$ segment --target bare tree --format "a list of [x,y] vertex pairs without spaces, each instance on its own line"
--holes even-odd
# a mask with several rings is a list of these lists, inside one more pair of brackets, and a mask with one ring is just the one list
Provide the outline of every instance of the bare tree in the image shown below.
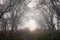
[[58,29],[59,27],[60,22],[59,24],[60,17],[60,8],[58,7],[60,7],[59,3],[60,4],[59,0],[51,0],[52,6],[53,4],[53,8],[56,12],[57,18],[57,25]]

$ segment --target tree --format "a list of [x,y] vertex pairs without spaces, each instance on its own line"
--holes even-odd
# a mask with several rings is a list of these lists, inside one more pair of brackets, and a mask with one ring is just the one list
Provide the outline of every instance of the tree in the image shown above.
[[60,7],[59,3],[60,4],[59,0],[51,0],[52,6],[53,4],[53,8],[56,12],[57,18],[57,25],[58,29],[59,27],[60,22],[59,24],[60,17],[60,8],[58,7]]
[[7,21],[3,16],[4,14],[5,16],[5,12],[7,12],[10,6],[10,1],[8,0],[0,0],[0,18],[2,21],[2,26],[1,26],[3,31],[6,31]]

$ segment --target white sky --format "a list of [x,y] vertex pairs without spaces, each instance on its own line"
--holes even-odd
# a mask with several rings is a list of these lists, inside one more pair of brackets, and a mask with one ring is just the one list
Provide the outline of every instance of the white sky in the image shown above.
[[6,0],[0,0],[0,4],[2,5],[5,4]]

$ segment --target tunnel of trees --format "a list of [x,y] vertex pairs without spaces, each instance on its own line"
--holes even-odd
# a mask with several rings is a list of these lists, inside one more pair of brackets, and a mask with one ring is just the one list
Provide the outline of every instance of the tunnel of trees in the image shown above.
[[[39,28],[36,31],[39,29],[39,31],[44,30],[44,31],[46,30],[50,32],[57,31],[58,30],[59,31],[60,30],[60,0],[46,0],[44,1],[44,0],[0,0],[0,31],[6,32],[6,31],[11,31],[11,32],[14,32],[14,31],[21,31],[22,28],[24,28],[24,26],[26,26],[26,25],[29,26],[29,23],[27,21],[29,21],[30,19],[34,19],[36,21],[36,23],[38,26],[37,27]],[[24,31],[27,30],[27,31],[29,30],[28,28],[27,29],[24,29]],[[21,40],[25,40],[25,39],[21,39]],[[27,25],[26,22],[27,22]],[[31,38],[30,39],[31,40]],[[33,23],[33,22],[32,22]],[[32,24],[31,24],[32,25]],[[27,34],[28,34],[28,33]],[[13,34],[12,34],[13,35]],[[31,35],[31,34],[30,35]],[[52,34],[53,35],[53,34]],[[33,36],[34,36],[34,35]],[[28,37],[29,38],[29,37]],[[28,40],[29,40],[29,39]]]
[[[1,7],[0,7],[0,22],[1,22],[1,28],[2,30],[6,30],[6,27],[8,29],[9,26],[12,27],[12,30],[15,28],[17,30],[17,28],[19,23],[18,22],[20,20],[20,18],[24,14],[24,12],[27,12],[28,9],[29,11],[33,11],[33,10],[29,10],[29,8],[28,7],[26,7],[31,2],[31,0],[8,0],[8,1],[7,0],[4,0],[8,2],[5,2],[5,4],[0,3],[0,5]],[[60,1],[59,0],[49,0],[47,1],[47,0],[44,1],[43,0],[38,0],[36,3],[37,3],[37,5],[35,9],[38,9],[39,11],[43,11],[41,13],[39,12],[40,14],[42,14],[42,16],[44,16],[44,17],[42,17],[42,20],[45,21],[45,23],[41,25],[44,25],[47,24],[47,26],[50,30],[55,30],[58,29],[60,25],[59,24],[60,24],[59,21],[60,20],[60,8],[59,7],[60,7],[60,5],[59,5]],[[37,19],[37,20],[40,20],[40,19]],[[56,23],[53,22],[56,21]],[[45,11],[46,13],[43,12]],[[39,2],[38,4],[37,2]],[[46,7],[45,9],[44,7]],[[48,12],[48,10],[50,11]],[[24,19],[21,19],[24,20]],[[41,24],[41,23],[38,23]],[[49,15],[47,16],[47,15]],[[49,18],[51,18],[49,19]],[[55,18],[55,20],[54,19]],[[49,21],[49,20],[51,20]],[[10,22],[8,23],[8,22]],[[4,6],[5,6],[5,7]],[[33,8],[32,8],[33,9]],[[16,27],[15,27],[16,26]],[[45,27],[44,28],[45,28]]]

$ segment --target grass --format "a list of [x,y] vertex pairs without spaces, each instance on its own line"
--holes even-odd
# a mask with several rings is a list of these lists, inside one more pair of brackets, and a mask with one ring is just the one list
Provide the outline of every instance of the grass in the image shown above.
[[23,31],[11,32],[12,31],[6,32],[2,32],[1,30],[0,35],[0,40],[60,40],[60,31],[47,32],[44,32],[41,36],[41,34],[38,33],[40,32],[31,33]]

